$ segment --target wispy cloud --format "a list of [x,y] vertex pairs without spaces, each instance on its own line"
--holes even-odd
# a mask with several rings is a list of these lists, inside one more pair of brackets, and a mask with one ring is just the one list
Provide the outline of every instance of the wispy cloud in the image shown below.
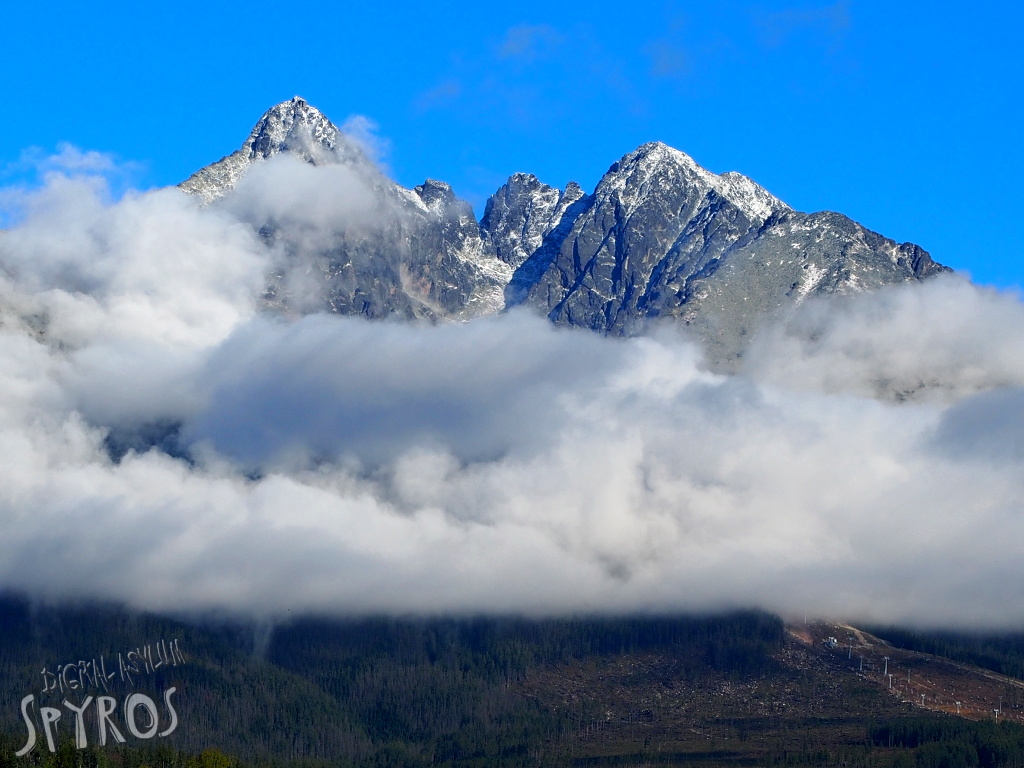
[[671,78],[684,76],[690,72],[691,67],[690,56],[683,45],[670,39],[658,39],[647,44],[642,52],[649,58],[651,74],[657,77],[666,77]]
[[457,78],[446,78],[436,85],[417,96],[412,105],[415,112],[426,112],[435,108],[447,106],[455,102],[463,92],[463,87]]
[[641,52],[648,62],[650,74],[656,78],[681,78],[691,74],[693,63],[692,53],[684,41],[686,24],[683,16],[675,16],[668,19],[657,36],[644,45]]
[[814,8],[797,9],[793,8],[759,14],[756,18],[762,44],[770,48],[778,47],[788,43],[796,36],[811,35],[828,46],[833,48],[838,46],[851,25],[851,17],[848,0],[841,0],[830,5]]
[[[642,98],[630,77],[624,56],[607,46],[601,37],[584,24],[566,30],[547,24],[516,24],[506,29],[500,37],[456,58],[445,76],[434,86],[413,100],[411,108],[418,113],[440,110],[456,111],[463,119],[499,122],[505,130],[510,126],[529,131],[550,130],[551,123],[564,123],[580,113],[579,102],[599,99],[631,112],[643,110]],[[545,121],[536,120],[539,114],[545,115]]]
[[124,161],[109,153],[81,149],[63,141],[53,153],[37,146],[22,151],[17,161],[0,169],[0,180],[6,184],[0,190],[0,226],[10,226],[24,218],[28,204],[42,200],[34,194],[48,183],[74,177],[79,181],[91,184],[95,190],[113,198],[120,197],[143,172],[144,167],[141,163]]
[[379,125],[373,120],[363,115],[350,115],[340,127],[341,131],[351,140],[372,160],[379,166],[386,164],[391,148],[390,141],[379,133]]
[[532,25],[522,24],[511,27],[506,33],[504,38],[497,48],[498,58],[518,60],[530,63],[556,54],[567,42],[567,37],[551,25],[545,24]]

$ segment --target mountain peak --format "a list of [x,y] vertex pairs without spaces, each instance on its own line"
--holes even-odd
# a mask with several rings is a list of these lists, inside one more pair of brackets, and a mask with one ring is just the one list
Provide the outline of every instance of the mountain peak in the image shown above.
[[428,209],[435,211],[441,210],[455,202],[456,197],[450,185],[445,182],[428,178],[420,185],[416,186],[413,190],[421,199]]
[[693,187],[700,195],[713,191],[742,210],[749,219],[759,225],[774,213],[792,210],[787,205],[750,179],[736,172],[729,172],[719,175],[705,169],[687,154],[660,141],[652,141],[641,145],[612,165],[599,186],[607,194],[630,190],[629,205],[638,204],[637,191],[663,189],[667,185]]
[[352,142],[319,110],[298,95],[273,106],[261,116],[240,148],[231,154],[197,172],[179,185],[184,192],[200,197],[205,204],[221,197],[231,189],[252,164],[282,153],[286,153],[312,165],[325,165],[337,163],[372,164],[361,150]]
[[341,132],[326,116],[298,95],[270,108],[255,125],[242,149],[247,150],[251,158],[267,158],[280,152],[292,152],[309,162],[316,164],[323,161],[323,152],[334,152],[340,143]]
[[635,150],[627,154],[616,164],[622,168],[639,167],[655,167],[668,164],[684,167],[696,172],[710,173],[701,168],[689,155],[660,141],[653,141],[642,144]]
[[649,188],[652,184],[656,187],[662,187],[667,184],[673,186],[680,184],[705,188],[713,187],[716,176],[698,165],[690,156],[659,141],[644,143],[611,165],[598,187],[598,193],[604,186],[608,192],[624,187],[636,189],[641,187]]

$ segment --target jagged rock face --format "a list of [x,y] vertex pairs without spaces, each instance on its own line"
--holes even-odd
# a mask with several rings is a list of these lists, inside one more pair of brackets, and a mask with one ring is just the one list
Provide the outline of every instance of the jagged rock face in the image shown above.
[[638,320],[667,312],[683,303],[689,280],[709,269],[729,248],[752,237],[769,217],[790,209],[751,181],[736,176],[718,177],[697,166],[689,157],[662,144],[647,144],[622,159],[607,172],[561,242],[549,241],[515,272],[506,296],[510,303],[527,303],[542,308],[557,322],[613,333],[632,333]]
[[511,277],[512,269],[494,256],[493,252],[484,245],[480,228],[470,205],[456,196],[448,184],[433,180],[428,180],[413,190],[427,208],[427,215],[419,217],[407,236],[411,262],[420,265],[419,275],[430,280],[428,295],[442,308],[444,316],[462,319],[496,313],[504,307],[504,287]]
[[545,238],[559,225],[566,213],[586,195],[575,182],[568,183],[565,192],[540,182],[533,174],[515,173],[487,202],[481,224],[487,243],[499,259],[515,268],[521,264],[541,246]]
[[179,187],[209,204],[228,199],[252,165],[283,154],[315,166],[344,165],[359,179],[366,209],[372,212],[365,221],[339,220],[314,233],[287,221],[251,221],[268,243],[282,255],[278,270],[268,278],[266,305],[279,311],[297,313],[327,310],[341,314],[358,314],[373,318],[466,318],[495,312],[503,308],[503,290],[512,270],[484,249],[479,226],[468,204],[456,198],[446,183],[429,180],[414,190],[405,189],[386,178],[355,144],[314,107],[298,97],[271,108],[257,123],[241,149],[194,174]]
[[762,229],[757,236],[737,246],[705,273],[690,281],[679,310],[674,312],[697,331],[712,360],[726,365],[741,354],[746,341],[771,316],[796,306],[812,295],[841,295],[880,288],[886,285],[922,279],[949,270],[933,261],[920,247],[907,243],[900,245],[866,229],[842,214],[827,212],[811,214],[787,212]]
[[770,313],[797,304],[810,294],[847,293],[925,277],[945,270],[914,244],[898,245],[835,213],[799,214],[747,178],[733,173],[716,176],[697,166],[687,155],[660,144],[645,145],[613,165],[570,225],[563,215],[560,230],[549,233],[543,243],[517,269],[506,291],[507,303],[537,306],[554,321],[614,334],[634,334],[654,317],[675,317],[692,326],[705,341],[714,360],[724,363],[741,352],[745,340]]
[[330,233],[327,244],[320,235],[309,244],[305,231],[273,230],[265,233],[271,243],[281,246],[288,255],[285,264],[299,265],[300,279],[289,283],[287,270],[275,275],[267,292],[268,303],[290,313],[327,310],[339,314],[353,314],[375,319],[394,317],[406,319],[466,319],[499,311],[504,306],[503,289],[511,274],[510,268],[485,252],[478,225],[469,205],[455,197],[448,185],[430,180],[410,191],[394,186],[382,192],[384,212],[372,226],[346,226]]

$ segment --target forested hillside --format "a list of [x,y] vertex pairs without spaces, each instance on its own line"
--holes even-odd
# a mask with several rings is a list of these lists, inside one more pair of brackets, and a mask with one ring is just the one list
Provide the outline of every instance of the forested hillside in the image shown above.
[[[7,597],[0,606],[3,640],[0,650],[0,681],[9,703],[1,715],[4,729],[21,747],[26,729],[16,702],[34,692],[40,703],[60,708],[63,697],[79,702],[89,690],[42,690],[61,676],[59,667],[100,658],[113,678],[106,692],[115,697],[142,690],[158,703],[168,687],[176,688],[174,703],[180,723],[174,732],[148,744],[194,754],[213,747],[249,761],[350,761],[361,764],[427,763],[484,759],[526,763],[545,743],[600,717],[594,706],[583,700],[577,708],[557,711],[521,693],[520,686],[534,671],[577,661],[653,651],[669,653],[678,660],[678,674],[693,681],[711,675],[740,677],[766,673],[783,641],[782,621],[764,614],[748,613],[720,617],[533,620],[517,619],[363,619],[299,622],[273,630],[227,623],[196,625],[99,606],[53,609]],[[132,684],[113,673],[128,651],[174,640],[184,661],[135,674]],[[55,726],[65,739],[72,739],[71,712]],[[34,754],[46,751],[42,725],[35,725],[40,738]],[[92,725],[86,735],[96,742]]]
[[[721,616],[530,619],[508,617],[308,619],[274,627],[226,622],[186,622],[95,605],[53,608],[9,596],[0,602],[0,684],[5,692],[0,739],[0,766],[115,768],[231,768],[235,766],[502,766],[723,765],[984,766],[1024,765],[1024,728],[1009,722],[972,722],[937,714],[921,714],[861,674],[844,651],[797,640],[776,617],[752,611]],[[168,723],[163,694],[172,687],[177,724],[169,735],[138,738],[129,733],[125,711],[131,693],[146,692],[158,706],[160,728]],[[31,694],[35,705],[63,709],[55,728],[55,753],[48,749],[39,708],[30,709],[38,739],[26,757],[14,757],[27,740],[19,703]],[[118,708],[111,719],[127,738],[99,746],[96,703],[102,695],[114,699]],[[85,719],[85,747],[76,748],[73,713],[62,702],[79,705],[87,695],[94,699]],[[96,661],[108,676],[105,684],[82,670]]]

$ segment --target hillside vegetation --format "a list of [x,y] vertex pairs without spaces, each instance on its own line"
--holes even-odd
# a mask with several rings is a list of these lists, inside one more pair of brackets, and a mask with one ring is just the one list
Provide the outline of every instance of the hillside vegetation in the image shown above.
[[[0,601],[0,681],[8,703],[1,714],[0,766],[67,766],[133,768],[229,768],[233,766],[505,766],[720,765],[973,766],[1024,765],[1024,728],[1012,722],[976,722],[915,709],[884,688],[876,677],[853,669],[852,654],[788,632],[779,618],[754,611],[721,616],[542,619],[502,618],[373,618],[299,621],[273,628],[226,623],[188,623],[101,606],[45,607],[10,596]],[[130,692],[146,692],[156,703],[171,686],[179,723],[169,736],[97,745],[95,704],[86,716],[86,748],[76,748],[70,710],[57,722],[57,752],[49,752],[36,710],[37,745],[26,757],[14,757],[27,738],[18,703],[31,693],[40,705],[61,708],[63,701],[110,695],[122,708]],[[62,689],[54,683],[61,666],[100,658],[111,675],[107,690]],[[182,655],[153,668],[126,653],[160,645],[175,642]],[[130,683],[112,671],[130,657],[138,667]]]

